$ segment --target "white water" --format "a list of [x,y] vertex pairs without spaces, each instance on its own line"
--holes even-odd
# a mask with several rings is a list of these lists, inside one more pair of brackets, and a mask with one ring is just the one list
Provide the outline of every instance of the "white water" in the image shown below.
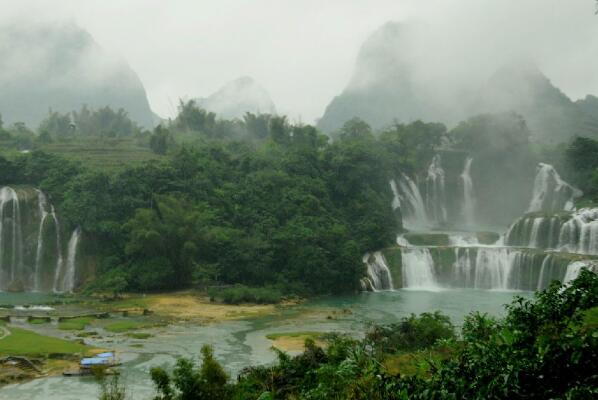
[[464,170],[460,176],[463,186],[463,193],[462,216],[466,226],[473,226],[475,219],[475,214],[476,200],[475,200],[473,183],[470,172],[473,159],[472,157],[468,157],[465,163]]
[[598,208],[592,209],[582,209],[573,214],[571,219],[562,225],[559,234],[559,242],[558,247],[563,250],[577,253],[598,255]]
[[57,231],[56,240],[56,251],[58,256],[56,264],[53,285],[53,292],[59,292],[62,290],[59,286],[60,281],[60,277],[62,273],[63,265],[64,265],[62,253],[62,247],[60,231],[60,225],[54,208],[52,205],[51,214],[56,225],[56,233]]
[[575,197],[579,197],[582,193],[577,189],[570,185],[562,179],[552,165],[543,163],[539,163],[534,183],[532,198],[527,212],[548,211],[573,210],[573,201]]
[[565,276],[563,280],[563,283],[568,284],[573,280],[578,277],[578,276],[583,268],[587,268],[591,266],[585,261],[575,261],[568,265],[567,270]]
[[436,290],[439,288],[435,280],[433,268],[434,262],[428,248],[422,247],[403,248],[402,257],[402,272],[403,286],[404,288],[424,290]]
[[395,210],[400,209],[401,207],[400,195],[398,190],[397,185],[394,179],[391,179],[389,182],[391,189],[393,193],[392,209]]
[[433,158],[431,163],[428,168],[428,174],[426,180],[426,205],[428,213],[432,218],[436,224],[442,224],[446,222],[447,218],[447,213],[445,205],[445,172],[441,164],[441,158],[439,154],[436,154]]
[[80,237],[81,231],[78,226],[73,232],[69,241],[68,245],[68,249],[66,265],[66,270],[65,275],[63,281],[62,290],[66,292],[72,292],[74,288],[75,284],[76,259],[77,253],[77,249]]
[[368,253],[364,254],[363,261],[367,267],[368,278],[372,288],[374,291],[387,290],[393,290],[394,286],[391,274],[386,261],[380,250],[372,255]]
[[45,196],[43,192],[37,189],[38,195],[38,204],[40,216],[40,220],[38,232],[37,242],[36,259],[35,263],[34,284],[34,291],[40,291],[40,285],[41,263],[43,247],[43,229],[45,221],[49,213],[46,211],[47,205],[47,201]]
[[450,246],[461,247],[478,246],[479,242],[476,236],[471,234],[468,235],[464,234],[456,234],[452,233],[454,234],[449,234],[449,242]]
[[505,235],[505,243],[510,245],[557,250],[566,252],[582,254],[598,255],[598,208],[584,208],[572,213],[569,217],[563,216],[557,217],[527,216],[513,223]]
[[427,214],[424,202],[419,189],[415,182],[406,175],[402,174],[398,181],[398,186],[395,180],[391,180],[391,188],[393,191],[394,197],[392,205],[400,207],[403,218],[403,224],[405,228],[409,229],[428,228],[430,224]]
[[[11,233],[11,244],[10,275],[9,282],[0,282],[1,286],[5,288],[11,283],[15,281],[17,270],[22,269],[23,259],[23,246],[19,198],[17,192],[12,188],[3,186],[0,190],[0,273],[4,272],[4,261],[5,257],[4,246],[8,245],[2,241],[5,235],[4,230],[4,225],[6,224]],[[7,203],[11,203],[12,207],[10,219],[6,218],[5,211]]]

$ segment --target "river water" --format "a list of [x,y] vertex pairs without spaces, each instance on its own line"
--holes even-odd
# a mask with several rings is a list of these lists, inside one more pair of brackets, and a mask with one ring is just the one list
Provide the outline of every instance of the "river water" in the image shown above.
[[[252,319],[206,324],[179,324],[145,330],[155,335],[147,340],[136,340],[120,335],[109,335],[97,340],[85,339],[89,344],[118,351],[122,363],[121,372],[128,391],[129,399],[150,399],[154,392],[149,376],[149,369],[154,366],[171,366],[179,356],[197,358],[202,344],[211,344],[218,359],[233,378],[242,369],[246,366],[273,362],[275,356],[265,335],[275,332],[310,331],[345,332],[359,337],[369,324],[382,324],[396,322],[399,318],[414,313],[439,310],[448,315],[456,325],[460,325],[464,316],[474,310],[498,316],[504,312],[503,305],[510,302],[515,295],[530,296],[530,292],[467,290],[449,290],[431,291],[397,290],[388,292],[366,293],[351,296],[323,298],[282,310],[277,314]],[[0,399],[57,400],[89,400],[98,398],[98,386],[91,377],[53,377],[0,387]],[[0,304],[19,304],[19,296],[0,293]],[[23,297],[21,304],[36,299]]]

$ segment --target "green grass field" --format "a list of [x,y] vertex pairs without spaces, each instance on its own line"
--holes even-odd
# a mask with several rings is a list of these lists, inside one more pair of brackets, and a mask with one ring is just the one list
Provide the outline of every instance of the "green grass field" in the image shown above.
[[155,154],[147,147],[141,146],[136,143],[134,139],[90,139],[68,142],[57,142],[44,145],[40,147],[40,150],[53,154],[80,161],[89,167],[110,170],[116,170],[127,166],[141,164],[146,161],[159,159],[162,157]]
[[52,337],[44,336],[28,330],[4,325],[2,328],[8,330],[9,334],[0,339],[0,355],[36,356],[45,355],[53,353],[72,354],[83,354],[92,349],[79,343]]
[[[131,165],[140,165],[147,161],[154,160],[158,160],[164,157],[153,153],[149,147],[142,145],[134,138],[79,138],[76,140],[60,141],[44,144],[37,144],[32,150],[39,150],[64,157],[68,159],[79,161],[85,165],[95,169],[110,171],[118,170]],[[4,147],[0,141],[0,156],[11,158],[17,156],[21,153],[8,142]]]
[[110,323],[104,326],[104,329],[110,332],[116,333],[120,333],[138,329],[145,328],[152,325],[147,323],[138,321],[128,320],[121,320],[123,321],[118,321]]

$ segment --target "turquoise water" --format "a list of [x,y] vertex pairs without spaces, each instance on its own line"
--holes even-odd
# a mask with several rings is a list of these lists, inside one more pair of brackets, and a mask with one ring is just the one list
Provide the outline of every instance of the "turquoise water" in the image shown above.
[[[503,304],[510,302],[514,295],[530,296],[525,292],[509,292],[470,290],[422,291],[398,290],[390,292],[364,293],[353,296],[325,298],[283,310],[277,314],[250,320],[230,321],[206,325],[180,324],[153,329],[154,337],[141,341],[107,333],[102,339],[88,342],[93,345],[117,350],[123,362],[122,375],[129,389],[129,399],[150,399],[154,392],[149,376],[149,369],[154,366],[171,366],[179,356],[197,357],[201,345],[208,343],[213,345],[217,357],[232,377],[247,365],[270,363],[274,360],[274,353],[270,350],[271,343],[265,337],[267,333],[304,330],[346,332],[359,337],[366,326],[373,323],[382,324],[394,322],[411,313],[439,310],[450,316],[455,324],[459,325],[465,315],[474,310],[500,316],[504,311]],[[63,400],[89,400],[97,398],[98,388],[93,378],[53,377],[0,388],[0,399]],[[49,333],[62,334],[54,327],[45,327]],[[143,348],[133,347],[137,343],[143,343]]]
[[26,292],[15,293],[7,292],[0,292],[0,307],[3,305],[34,305],[48,303],[52,302],[60,298],[54,295],[46,293]]

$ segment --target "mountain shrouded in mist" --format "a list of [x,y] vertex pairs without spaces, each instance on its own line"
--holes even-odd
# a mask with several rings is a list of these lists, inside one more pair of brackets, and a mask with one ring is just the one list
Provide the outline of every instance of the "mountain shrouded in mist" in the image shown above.
[[197,100],[199,106],[209,111],[216,113],[219,117],[229,119],[236,118],[240,118],[247,112],[269,114],[276,114],[276,108],[267,91],[258,83],[250,77],[241,77],[228,83],[207,98],[201,98]]
[[550,82],[539,69],[528,63],[514,63],[510,60],[498,60],[493,72],[486,76],[469,76],[461,72],[472,67],[464,61],[458,67],[461,71],[460,77],[452,76],[447,61],[455,65],[455,60],[431,61],[425,51],[432,51],[438,39],[431,36],[425,26],[420,24],[388,22],[369,36],[359,51],[353,76],[344,91],[330,102],[318,124],[319,128],[329,133],[338,129],[350,118],[359,117],[375,128],[381,128],[396,121],[406,123],[419,119],[443,122],[451,125],[476,114],[515,111],[524,117],[532,134],[532,140],[552,143],[564,141],[574,136],[598,137],[598,100],[593,96],[574,102]]
[[532,133],[532,137],[543,142],[556,144],[567,140],[575,136],[598,137],[598,107],[589,95],[586,101],[574,102],[550,82],[548,78],[536,67],[532,65],[510,65],[499,69],[482,88],[472,111],[483,112],[495,112],[516,111],[524,117]]
[[79,109],[83,105],[93,108],[108,106],[114,109],[124,108],[135,122],[149,129],[153,125],[153,115],[148,102],[145,90],[137,74],[123,61],[109,55],[95,42],[91,35],[72,23],[48,23],[32,25],[10,23],[0,27],[0,111],[4,121],[11,123],[19,121],[35,127],[47,116],[50,109],[61,112],[68,112]]
[[436,115],[433,104],[424,99],[414,80],[411,60],[414,50],[410,40],[417,30],[417,26],[389,22],[373,33],[360,48],[352,78],[344,91],[327,106],[325,113],[318,123],[318,127],[326,132],[331,132],[341,127],[344,122],[356,116],[364,120],[374,128],[379,128],[396,120],[403,121],[410,121],[418,119],[427,119]]

